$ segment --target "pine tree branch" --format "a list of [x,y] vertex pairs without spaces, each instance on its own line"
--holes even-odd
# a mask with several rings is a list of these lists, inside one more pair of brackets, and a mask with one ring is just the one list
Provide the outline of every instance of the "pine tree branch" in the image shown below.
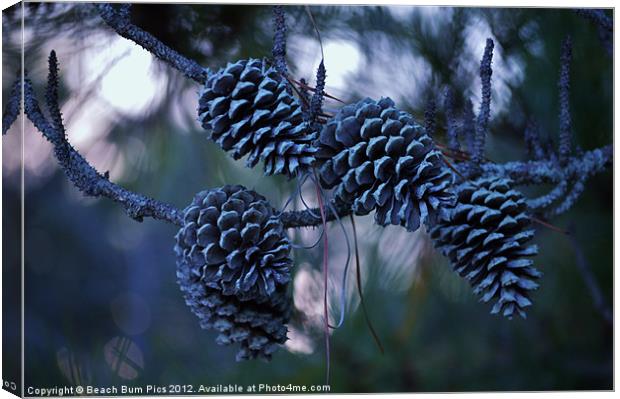
[[560,108],[559,117],[560,126],[559,133],[559,144],[558,153],[560,164],[564,166],[568,163],[568,158],[571,152],[572,132],[572,128],[570,108],[570,64],[572,56],[572,42],[570,37],[566,37],[562,44],[560,63],[560,75],[558,83]]
[[[144,217],[148,217],[169,222],[178,225],[182,225],[182,212],[172,205],[132,192],[109,181],[107,174],[102,175],[81,156],[70,144],[66,138],[58,104],[57,92],[54,87],[48,88],[47,93],[47,101],[53,124],[42,113],[30,80],[26,79],[24,83],[24,106],[26,116],[42,134],[53,146],[56,159],[70,181],[82,192],[87,196],[100,197],[105,197],[121,204],[129,216],[138,221],[142,221]],[[54,82],[57,77],[55,54],[50,55],[50,72],[49,81]]]
[[577,180],[581,175],[586,174],[590,176],[601,172],[613,164],[613,145],[608,145],[590,151],[584,152],[583,155],[570,157],[566,167],[561,167],[553,160],[539,160],[519,162],[508,162],[503,164],[485,163],[481,165],[482,175],[491,175],[508,177],[518,185],[557,184],[564,180],[573,181]]
[[613,19],[607,16],[602,9],[578,9],[574,12],[590,20],[594,24],[595,24],[598,30],[599,40],[609,56],[613,56]]
[[10,92],[8,101],[5,103],[7,104],[3,113],[2,122],[2,135],[6,134],[6,133],[17,118],[20,112],[21,108],[21,79],[18,79],[13,85]]
[[426,104],[424,114],[424,129],[426,134],[430,137],[435,137],[436,129],[436,105],[434,99],[431,97],[429,97]]
[[[300,211],[288,211],[280,214],[280,219],[285,227],[286,228],[315,227],[322,224],[322,220],[320,216],[321,209],[317,208]],[[329,222],[335,220],[339,217],[344,217],[352,213],[351,209],[345,205],[341,204],[336,204],[333,200],[330,206],[325,206],[324,210],[325,214],[326,222]],[[332,211],[336,209],[337,215]]]
[[273,8],[273,13],[274,35],[272,53],[274,60],[274,64],[279,73],[286,78],[288,75],[288,70],[286,60],[286,33],[287,31],[285,14],[281,5],[275,5]]
[[537,160],[541,160],[545,158],[545,152],[542,146],[540,138],[540,131],[539,126],[532,118],[528,122],[524,132],[524,138],[527,150],[528,155],[532,157]]
[[575,258],[576,264],[587,288],[593,300],[595,309],[599,312],[605,321],[611,325],[613,322],[613,314],[609,306],[605,300],[601,289],[594,276],[589,263],[586,258],[582,248],[574,234],[574,226],[570,226],[568,237],[575,253]]
[[493,55],[494,42],[491,38],[487,39],[483,57],[481,61],[480,69],[481,87],[482,85],[481,94],[482,97],[480,107],[475,126],[474,147],[472,153],[472,161],[475,165],[479,165],[484,160],[484,152],[485,140],[487,132],[488,122],[490,117],[491,85],[492,68],[491,66]]
[[144,48],[157,57],[183,73],[187,77],[199,83],[204,84],[208,77],[208,69],[201,66],[194,60],[188,59],[166,45],[149,33],[132,24],[130,20],[130,4],[122,4],[117,11],[111,4],[103,3],[96,5],[102,19],[121,36],[134,42]]
[[460,146],[458,136],[458,129],[457,118],[455,113],[454,100],[454,94],[451,88],[447,88],[444,93],[444,106],[446,118],[446,126],[447,144],[447,148],[453,151],[460,151]]

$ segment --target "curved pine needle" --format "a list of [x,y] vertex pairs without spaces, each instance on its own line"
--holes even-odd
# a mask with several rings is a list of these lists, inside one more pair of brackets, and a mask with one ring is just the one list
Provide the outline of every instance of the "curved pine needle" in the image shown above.
[[328,289],[328,244],[327,223],[325,214],[325,210],[317,175],[316,177],[316,169],[314,172],[316,180],[315,181],[317,199],[319,206],[324,231],[323,240],[324,243],[323,248],[323,264],[324,286],[324,296],[323,300],[324,314],[324,333],[326,357],[326,384],[329,385],[330,367],[330,348],[329,325],[329,316],[327,303]]
[[361,275],[359,254],[358,247],[357,238],[356,227],[353,215],[350,215],[353,230],[356,265],[356,277],[358,293],[360,298],[360,304],[362,308],[366,323],[375,342],[380,350],[381,354],[384,354],[384,349],[382,344],[375,330],[371,321],[366,307],[364,298],[361,286]]

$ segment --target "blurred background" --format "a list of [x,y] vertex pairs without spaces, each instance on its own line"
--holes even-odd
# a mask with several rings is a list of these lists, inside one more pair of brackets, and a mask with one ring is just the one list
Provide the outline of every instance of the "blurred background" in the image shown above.
[[[216,346],[214,333],[202,330],[183,300],[175,279],[174,226],[149,219],[140,224],[128,218],[120,207],[105,199],[85,198],[69,183],[55,161],[50,144],[27,121],[25,135],[25,384],[43,386],[62,384],[118,385],[171,384],[324,384],[325,364],[321,325],[321,247],[295,251],[294,303],[297,311],[290,327],[289,342],[270,362],[234,362],[235,348]],[[350,267],[345,324],[332,334],[332,392],[612,389],[613,326],[597,310],[577,265],[575,249],[564,235],[542,228],[535,238],[541,249],[535,263],[544,274],[526,321],[489,315],[490,306],[478,302],[467,283],[451,271],[448,261],[434,250],[424,231],[408,234],[401,227],[376,227],[372,215],[356,218],[361,254],[364,291],[370,315],[386,350],[382,356],[365,324],[354,285],[354,267]],[[497,162],[526,159],[523,132],[529,117],[538,121],[544,136],[556,141],[559,122],[557,84],[561,40],[569,33],[574,41],[570,102],[576,143],[587,151],[613,141],[612,56],[606,52],[595,26],[569,9],[551,9],[314,6],[310,8],[322,37],[327,73],[327,92],[347,102],[385,96],[421,119],[429,97],[441,105],[443,89],[453,87],[459,107],[469,98],[477,109],[480,99],[479,63],[487,36],[495,40],[490,132],[487,141],[487,156]],[[268,177],[233,160],[206,137],[196,120],[198,85],[106,27],[91,4],[27,3],[25,9],[25,65],[42,101],[49,51],[56,49],[61,67],[61,105],[70,142],[99,170],[124,187],[185,208],[197,191],[230,183],[255,188],[277,207],[282,207],[297,187],[282,177]],[[131,19],[176,50],[215,70],[229,61],[250,57],[270,57],[273,33],[270,6],[134,4]],[[579,246],[609,307],[613,298],[612,237],[612,170],[592,178],[575,207],[551,222],[563,228],[574,225]],[[305,7],[287,6],[289,67],[294,78],[306,78],[312,86],[322,52]],[[19,223],[20,129],[17,123],[3,139],[3,229],[12,232]],[[3,12],[3,93],[5,100],[20,66],[20,9],[14,7]],[[338,294],[348,248],[341,227],[336,222],[329,228],[331,315],[335,321],[339,315]],[[18,257],[6,248],[19,248],[19,235],[5,234],[3,263],[18,270]],[[294,242],[310,246],[318,237],[319,229],[289,231]],[[442,141],[446,120],[439,109],[437,137]],[[316,203],[310,184],[302,189],[310,206]],[[328,100],[324,109],[335,112],[339,103]],[[343,225],[351,239],[349,221]],[[303,207],[297,199],[291,206]]]

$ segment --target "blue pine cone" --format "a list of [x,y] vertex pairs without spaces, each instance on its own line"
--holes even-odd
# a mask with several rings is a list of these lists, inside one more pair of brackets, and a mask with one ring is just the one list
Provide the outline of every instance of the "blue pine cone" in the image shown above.
[[267,301],[259,303],[255,301],[242,301],[233,295],[224,295],[221,290],[212,288],[204,284],[199,271],[185,260],[181,252],[177,251],[177,280],[184,294],[185,302],[199,319],[201,329],[213,329],[219,332],[215,342],[220,345],[231,345],[235,343],[239,344],[240,348],[236,356],[237,361],[259,358],[270,361],[272,355],[287,339],[287,327],[290,317],[292,305],[292,301],[285,286],[279,286]]
[[481,301],[487,302],[493,299],[495,303],[491,311],[492,314],[501,313],[511,319],[516,311],[521,317],[526,318],[525,308],[532,304],[528,296],[529,291],[536,289],[539,285],[533,281],[542,275],[533,265],[533,261],[527,258],[537,255],[537,246],[528,244],[535,232],[529,228],[531,222],[526,212],[526,203],[522,194],[512,188],[512,182],[506,178],[490,177],[462,183],[455,188],[458,198],[455,206],[442,209],[430,231],[434,244],[450,259],[453,269],[461,276],[466,278],[474,288],[474,293],[481,295]]
[[238,355],[239,359],[259,357],[267,358],[286,338],[286,325],[290,312],[290,301],[288,290],[292,260],[290,256],[291,246],[274,208],[259,194],[240,186],[227,185],[220,188],[203,191],[195,195],[193,201],[184,211],[184,224],[176,235],[177,276],[187,304],[200,319],[202,328],[213,328],[221,332],[216,341],[221,344],[240,343],[242,348]]
[[412,116],[395,108],[392,100],[386,97],[378,101],[367,98],[357,103],[343,107],[333,119],[324,126],[317,141],[317,160],[320,164],[319,175],[323,187],[336,189],[334,193],[336,200],[351,206],[356,215],[365,215],[376,209],[375,220],[381,226],[391,224],[404,226],[408,231],[415,231],[428,216],[445,205],[453,205],[455,198],[451,190],[453,178],[451,171],[445,166],[440,151],[435,149],[433,141],[415,121]]
[[187,263],[199,270],[203,283],[212,288],[221,290],[225,295],[234,295],[243,300],[261,301],[270,297],[279,285],[286,285],[290,280],[290,272],[292,261],[290,254],[291,246],[274,208],[259,194],[238,185],[226,185],[224,187],[200,192],[194,198],[191,205],[184,210],[184,224],[176,236],[178,250]]
[[239,159],[247,154],[246,166],[254,167],[260,160],[264,162],[264,171],[266,175],[283,174],[290,178],[307,170],[313,163],[316,150],[312,144],[317,135],[303,119],[300,103],[286,91],[286,82],[274,67],[268,66],[264,60],[248,59],[229,64],[212,75],[201,90],[198,109],[199,119],[203,127],[210,132],[210,138],[226,151],[230,151],[233,159]]

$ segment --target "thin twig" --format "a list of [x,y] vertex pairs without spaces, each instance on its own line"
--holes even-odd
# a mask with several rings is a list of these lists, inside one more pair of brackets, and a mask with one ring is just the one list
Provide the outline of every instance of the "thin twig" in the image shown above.
[[609,56],[613,56],[613,19],[607,16],[603,9],[577,9],[576,13],[588,19],[596,25],[598,29],[599,40]]
[[491,82],[492,70],[491,66],[493,55],[494,41],[489,38],[486,42],[483,57],[481,61],[480,70],[481,85],[482,89],[481,96],[482,98],[480,108],[475,127],[474,146],[472,160],[475,165],[479,165],[483,159],[485,142],[487,131],[488,123],[490,116],[491,88]]
[[7,104],[3,113],[2,122],[2,135],[6,134],[10,127],[15,121],[20,113],[21,103],[21,79],[18,79],[13,85],[10,92],[9,97]]
[[613,317],[611,309],[605,300],[601,289],[594,276],[589,263],[586,258],[582,248],[575,236],[574,225],[569,228],[568,237],[575,253],[575,258],[576,264],[587,287],[593,300],[595,308],[607,323],[612,324],[613,322]]
[[[291,211],[280,213],[280,219],[285,227],[286,228],[313,227],[321,225],[322,223],[321,217],[316,217],[321,213],[318,208],[314,208],[301,211]],[[332,200],[330,206],[325,207],[325,213],[326,221],[330,222],[337,219],[337,215],[330,209],[335,209],[338,213],[338,217],[343,217],[348,215],[352,212],[349,206],[343,204],[337,203]]]
[[562,44],[560,63],[560,74],[558,83],[560,108],[559,117],[560,128],[559,131],[559,143],[558,154],[560,163],[563,167],[567,164],[571,150],[572,134],[571,132],[572,128],[570,106],[570,64],[572,56],[572,41],[568,35]]
[[287,31],[285,14],[281,5],[275,5],[273,8],[274,35],[272,53],[274,60],[275,67],[282,76],[287,76],[288,70],[286,60],[286,33]]
[[449,88],[447,88],[444,93],[444,104],[446,119],[447,132],[446,133],[448,143],[447,148],[453,151],[458,151],[460,148],[458,137],[458,132],[457,121],[454,109],[454,95],[453,91]]
[[366,323],[373,338],[379,349],[382,355],[384,353],[384,349],[382,344],[375,330],[371,321],[366,307],[362,288],[361,279],[360,261],[357,238],[356,228],[355,221],[353,215],[350,215],[352,226],[354,239],[354,243],[356,263],[356,279],[358,292],[360,299],[360,304],[362,308]]
[[[317,90],[315,88],[308,85],[300,81],[296,81],[296,80],[291,78],[290,81],[291,81],[296,84],[305,89],[314,92]],[[324,92],[324,96],[339,102],[343,104],[345,104],[346,103],[342,100],[326,92]]]

